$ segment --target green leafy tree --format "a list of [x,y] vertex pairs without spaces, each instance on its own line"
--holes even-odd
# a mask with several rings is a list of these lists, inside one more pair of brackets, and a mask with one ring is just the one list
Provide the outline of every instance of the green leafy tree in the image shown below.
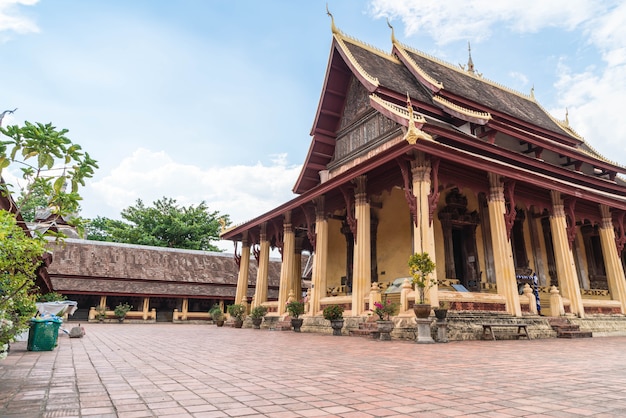
[[88,239],[143,245],[210,251],[220,251],[221,250],[210,242],[219,240],[220,220],[227,224],[229,223],[228,215],[222,215],[217,211],[211,212],[205,202],[201,202],[198,206],[178,206],[175,199],[163,197],[162,199],[155,201],[151,207],[147,207],[140,198],[135,205],[122,210],[121,215],[124,221],[113,220],[108,218],[100,217],[93,219],[87,227]]
[[[79,186],[84,186],[86,179],[92,177],[97,164],[88,154],[81,151],[81,147],[66,137],[67,129],[57,130],[52,124],[26,123],[22,127],[15,125],[4,128],[0,126],[0,196],[7,210],[0,210],[0,358],[5,355],[8,343],[19,333],[27,328],[27,321],[35,312],[35,302],[38,291],[35,285],[37,271],[42,265],[47,241],[39,232],[32,235],[27,231],[22,213],[29,220],[34,217],[34,209],[44,203],[55,216],[67,217],[78,212],[80,196],[78,192]],[[2,180],[3,171],[9,169],[22,173],[18,191]],[[80,218],[74,216],[73,221],[78,228],[82,225]],[[61,240],[64,235],[51,231],[47,232]],[[17,205],[12,198],[12,193],[20,193]]]
[[[19,206],[14,207],[13,213],[21,214],[23,208],[37,205],[37,200],[43,196],[47,197],[47,207],[51,209],[52,214],[68,218],[68,223],[76,227],[81,234],[84,223],[77,215],[81,198],[78,192],[79,186],[85,186],[85,180],[92,177],[97,164],[87,153],[83,153],[80,145],[74,143],[66,136],[68,129],[57,130],[52,124],[32,123],[26,121],[24,126],[13,125],[5,128],[0,127],[0,131],[6,139],[0,142],[0,175],[9,166],[19,167],[23,183],[20,192]],[[14,192],[11,184],[1,183],[0,191],[6,198]]]

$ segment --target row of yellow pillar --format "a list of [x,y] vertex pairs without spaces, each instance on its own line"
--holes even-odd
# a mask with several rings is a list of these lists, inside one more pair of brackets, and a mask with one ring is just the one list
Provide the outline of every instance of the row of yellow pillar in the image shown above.
[[[488,212],[498,293],[505,297],[507,313],[521,317],[521,310],[515,272],[514,260],[505,222],[506,206],[502,177],[489,172]],[[365,299],[370,289],[371,254],[370,241],[370,207],[366,192],[367,176],[359,176],[353,182],[355,186],[355,215],[356,225],[352,298],[352,315],[363,315],[365,308]],[[567,225],[563,201],[558,191],[551,191],[553,210],[550,222],[558,278],[562,295],[570,300],[571,313],[584,317],[584,309],[572,251],[568,242]],[[431,192],[431,163],[423,153],[418,153],[412,161],[412,188],[416,200],[418,217],[413,233],[413,252],[427,252],[435,262],[435,236],[432,222],[429,218],[429,196]],[[324,198],[320,197],[314,200],[316,211],[315,227],[316,243],[310,298],[310,309],[314,314],[320,311],[320,301],[326,294],[326,271],[328,247],[328,223],[324,210]],[[622,312],[626,314],[626,284],[624,273],[615,243],[615,236],[608,206],[601,205],[602,221],[600,234],[609,288],[612,298],[621,302]],[[295,236],[291,223],[291,213],[287,212],[284,219],[283,256],[279,290],[278,315],[285,313],[285,304],[290,291],[297,296],[301,295],[300,274],[300,256],[296,259]],[[267,283],[269,259],[269,243],[266,237],[266,225],[261,225],[259,265],[253,302],[257,305],[267,301]],[[236,297],[238,303],[246,300],[250,254],[250,247],[244,234]],[[435,285],[429,292],[430,304],[438,304],[438,290]]]

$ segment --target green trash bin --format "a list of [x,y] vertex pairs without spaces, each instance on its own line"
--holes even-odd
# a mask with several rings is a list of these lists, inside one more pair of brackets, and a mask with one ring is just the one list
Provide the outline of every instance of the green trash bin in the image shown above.
[[51,351],[57,346],[58,333],[62,320],[60,317],[54,316],[41,318],[34,318],[30,320],[30,326],[27,345],[27,351]]

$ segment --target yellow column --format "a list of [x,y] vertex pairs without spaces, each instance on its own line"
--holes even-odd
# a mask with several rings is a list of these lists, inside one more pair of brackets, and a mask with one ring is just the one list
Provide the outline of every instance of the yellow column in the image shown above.
[[292,283],[292,276],[294,269],[295,236],[292,228],[291,219],[291,212],[287,211],[284,215],[283,230],[283,245],[281,269],[279,289],[278,308],[278,312],[279,316],[285,313],[285,306],[289,294],[290,286]]
[[290,288],[293,292],[295,300],[300,301],[303,299],[302,294],[302,249],[303,237],[296,237],[295,241],[293,271],[291,276],[292,280]]
[[106,307],[107,296],[106,295],[102,295],[100,299],[100,304],[99,306],[104,308],[105,307]]
[[553,207],[553,212],[550,218],[550,225],[552,236],[554,250],[554,254],[561,295],[570,300],[570,309],[572,313],[584,318],[584,310],[572,251],[569,245],[567,233],[567,222],[561,197],[560,192],[555,191],[551,191],[551,195]]
[[609,207],[605,205],[600,205],[602,219],[599,231],[605,268],[611,299],[620,301],[621,305],[622,314],[626,313],[626,279],[619,255],[618,256],[615,237],[615,233]]
[[517,316],[521,316],[521,311],[511,244],[507,237],[504,215],[506,211],[504,195],[504,189],[499,175],[491,173],[489,173],[490,187],[488,202],[488,212],[491,231],[495,274],[498,294],[504,296],[506,301],[506,310],[511,314]]
[[324,197],[322,196],[315,200],[316,216],[315,226],[316,240],[313,264],[311,289],[310,310],[312,316],[315,316],[320,310],[320,299],[326,296],[325,290],[326,288],[326,274],[328,251],[328,222],[325,215],[324,208]]
[[[427,252],[432,260],[436,265],[436,255],[433,223],[429,219],[429,204],[428,197],[431,191],[431,163],[429,159],[426,159],[424,153],[419,152],[411,163],[412,167],[413,193],[416,199],[417,207],[417,227],[413,221],[413,246],[414,252],[418,253]],[[428,302],[433,306],[438,306],[438,286],[435,284],[425,296]],[[436,275],[436,272],[431,273]]]
[[352,291],[352,316],[360,316],[364,311],[365,307],[365,303],[364,299],[370,289],[371,273],[371,244],[370,240],[371,234],[371,223],[370,206],[367,199],[366,186],[367,179],[365,175],[357,177],[354,181],[356,186],[355,195],[355,217],[357,224],[357,235],[354,247],[353,284]]
[[269,254],[270,244],[267,240],[266,227],[266,223],[261,224],[259,263],[257,273],[257,278],[255,288],[255,301],[257,306],[267,301],[268,279]]
[[147,320],[149,315],[149,297],[144,297],[143,300],[143,304],[142,308],[143,316],[142,314],[143,320]]
[[247,237],[247,231],[243,233],[242,240],[242,245],[240,262],[238,276],[236,292],[235,299],[235,303],[239,303],[245,298],[247,298],[247,294],[249,277],[250,252],[250,248]]
[[188,298],[183,298],[182,301],[181,313],[182,315],[181,319],[183,320],[187,320],[188,306]]

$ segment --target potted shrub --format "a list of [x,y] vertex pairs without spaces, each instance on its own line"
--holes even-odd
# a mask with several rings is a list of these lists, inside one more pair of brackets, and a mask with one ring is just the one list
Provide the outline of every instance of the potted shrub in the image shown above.
[[303,301],[292,301],[287,303],[286,308],[291,318],[291,324],[293,328],[294,332],[300,332],[301,327],[304,319],[298,317],[304,313],[305,305]]
[[412,282],[417,288],[419,296],[419,303],[414,304],[414,312],[418,318],[427,318],[430,313],[430,304],[425,304],[425,292],[429,289],[436,283],[435,279],[428,276],[435,270],[435,264],[431,259],[428,253],[424,252],[422,253],[416,253],[410,256],[408,261],[409,271],[412,277]]
[[211,318],[216,325],[216,326],[221,327],[224,325],[224,314],[221,308],[218,304],[215,304],[209,311]]
[[344,308],[340,305],[330,305],[323,309],[323,315],[325,319],[330,321],[333,331],[333,335],[338,336],[342,335],[341,330],[343,327],[344,320],[343,319],[343,314]]
[[114,314],[118,319],[119,322],[123,322],[125,317],[127,314],[132,308],[132,306],[127,303],[121,303],[116,306],[114,310]]
[[96,314],[96,319],[100,322],[104,322],[104,320],[106,317],[106,312],[108,309],[108,307],[104,306],[99,306],[95,308]]
[[448,303],[443,301],[439,301],[439,307],[434,309],[435,317],[439,320],[441,321],[446,319],[447,315],[448,307]]
[[394,327],[394,323],[390,319],[390,317],[396,314],[397,310],[399,304],[391,302],[386,297],[380,302],[375,302],[373,312],[377,315],[379,319],[377,321],[379,336],[379,340],[391,340],[390,333]]
[[267,313],[267,307],[260,305],[252,309],[250,313],[250,316],[252,320],[253,325],[255,329],[259,329],[264,317]]
[[232,305],[228,305],[227,310],[229,314],[234,320],[234,328],[240,328],[242,327],[246,309],[243,304],[234,304]]

